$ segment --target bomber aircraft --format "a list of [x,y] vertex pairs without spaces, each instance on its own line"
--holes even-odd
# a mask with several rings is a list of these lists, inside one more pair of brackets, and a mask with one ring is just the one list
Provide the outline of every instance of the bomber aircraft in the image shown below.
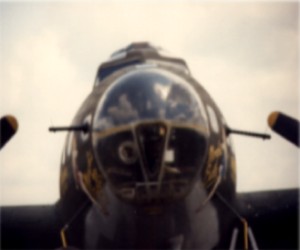
[[236,158],[231,142],[232,133],[269,139],[269,135],[232,129],[227,123],[220,110],[202,85],[193,78],[185,61],[168,55],[161,49],[146,42],[132,44],[112,54],[111,58],[99,66],[91,93],[82,105],[70,126],[48,128],[51,132],[67,131],[67,137],[61,160],[60,185],[60,199],[53,205],[37,206],[1,207],[1,249],[260,249],[298,249],[298,189],[284,190],[240,194],[236,193]]

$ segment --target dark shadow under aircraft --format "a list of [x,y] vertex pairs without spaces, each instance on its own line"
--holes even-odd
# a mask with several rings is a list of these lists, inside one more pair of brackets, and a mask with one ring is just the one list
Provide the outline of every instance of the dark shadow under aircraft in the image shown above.
[[100,65],[92,91],[81,107],[70,126],[66,127],[51,127],[50,132],[67,131],[68,133],[61,161],[60,188],[60,198],[57,204],[46,206],[1,207],[1,249],[7,249],[268,249],[298,249],[298,189],[236,194],[236,165],[235,154],[231,145],[231,134],[240,134],[268,139],[269,135],[231,129],[226,122],[220,110],[205,89],[192,77],[184,60],[168,56],[162,50],[147,43],[135,43],[113,54],[110,60]]

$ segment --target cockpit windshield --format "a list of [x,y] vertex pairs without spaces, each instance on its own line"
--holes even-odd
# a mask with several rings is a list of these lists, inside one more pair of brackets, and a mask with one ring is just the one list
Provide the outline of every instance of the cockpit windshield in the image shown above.
[[146,70],[137,70],[122,77],[115,82],[106,92],[100,101],[97,108],[96,117],[94,125],[94,129],[99,131],[110,128],[131,123],[136,121],[156,119],[161,119],[197,125],[207,129],[208,127],[205,117],[206,115],[201,108],[203,105],[200,99],[192,88],[180,78],[173,74],[160,70],[152,69]]

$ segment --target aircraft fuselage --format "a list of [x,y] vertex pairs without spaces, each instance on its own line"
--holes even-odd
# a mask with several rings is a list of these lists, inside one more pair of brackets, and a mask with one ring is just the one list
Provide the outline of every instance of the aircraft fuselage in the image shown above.
[[86,126],[87,130],[69,132],[62,157],[60,183],[61,204],[66,222],[87,200],[93,201],[81,221],[81,228],[85,232],[82,240],[72,238],[71,229],[69,234],[70,244],[78,244],[83,247],[92,248],[193,248],[207,249],[216,246],[221,239],[220,233],[225,225],[220,220],[219,202],[213,200],[216,191],[231,202],[234,198],[236,177],[235,168],[235,157],[229,138],[226,134],[226,123],[219,109],[206,91],[191,75],[183,60],[161,55],[160,50],[144,43],[132,45],[114,54],[110,60],[99,67],[93,89],[74,118],[71,126]]

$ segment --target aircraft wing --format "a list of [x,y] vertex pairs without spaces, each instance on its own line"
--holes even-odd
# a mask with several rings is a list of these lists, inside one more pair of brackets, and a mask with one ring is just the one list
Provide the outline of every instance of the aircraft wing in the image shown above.
[[[247,220],[249,228],[248,233],[249,249],[298,249],[298,235],[299,231],[298,227],[299,219],[299,189],[290,189],[292,190],[269,191],[245,193],[239,193],[237,196],[237,208],[241,216]],[[56,249],[61,246],[60,231],[63,226],[59,204],[53,205],[35,206],[1,207],[1,249]],[[232,232],[224,234],[230,236],[218,246],[228,249],[244,249],[244,229],[238,218],[232,225]]]
[[[288,189],[290,190],[268,191],[245,193],[239,193],[237,197],[238,202],[237,207],[240,212],[242,217],[246,219],[250,228],[249,232],[249,249],[299,249],[299,243],[298,239],[299,233],[299,189]],[[238,227],[239,235],[235,249],[239,249],[243,247],[243,236],[242,238],[243,231],[242,227]]]
[[62,227],[62,223],[59,218],[60,218],[59,212],[56,205],[45,205],[41,206],[31,206],[1,207],[1,249],[54,249],[61,245],[60,236],[59,232]]

